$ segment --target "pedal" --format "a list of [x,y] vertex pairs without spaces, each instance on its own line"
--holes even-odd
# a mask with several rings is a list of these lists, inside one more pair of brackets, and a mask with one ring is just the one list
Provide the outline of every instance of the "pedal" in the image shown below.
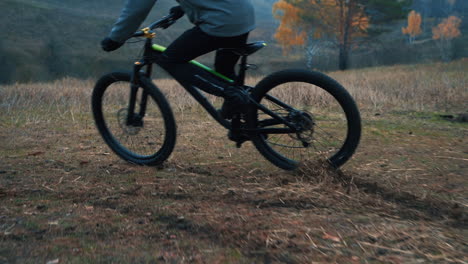
[[240,114],[235,114],[231,122],[232,128],[228,133],[228,138],[233,141],[236,142],[236,148],[240,148],[244,142],[250,140],[248,136],[241,133],[241,128],[242,124],[240,120]]
[[232,131],[229,131],[228,134],[228,138],[233,141],[236,142],[236,147],[239,148],[241,147],[243,143],[251,139],[247,136],[242,134],[235,135]]

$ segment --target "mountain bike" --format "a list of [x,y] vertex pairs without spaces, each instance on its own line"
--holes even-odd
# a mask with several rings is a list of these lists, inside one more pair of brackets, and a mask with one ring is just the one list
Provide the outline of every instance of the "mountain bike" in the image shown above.
[[[333,167],[338,168],[351,158],[358,145],[361,133],[361,121],[358,109],[352,97],[338,82],[322,73],[301,69],[289,69],[273,73],[265,77],[253,87],[245,85],[246,70],[255,66],[247,63],[247,57],[266,46],[265,42],[260,41],[247,44],[242,48],[231,50],[240,56],[238,76],[233,80],[194,60],[189,62],[195,75],[211,86],[215,82],[220,90],[229,85],[236,85],[249,100],[246,110],[226,120],[201,91],[200,85],[183,85],[186,91],[221,125],[229,131],[229,139],[236,142],[237,147],[241,147],[244,142],[251,141],[258,151],[269,161],[278,167],[287,170],[293,170],[303,161],[313,159],[327,160]],[[171,14],[134,33],[132,37],[139,38],[146,38],[142,58],[134,63],[132,73],[115,72],[104,75],[97,81],[92,94],[92,110],[97,128],[107,145],[121,158],[132,163],[142,165],[157,165],[162,163],[172,154],[176,141],[176,125],[173,112],[164,95],[151,79],[155,54],[160,54],[166,49],[162,46],[154,43],[155,29],[165,29],[172,25],[178,18]]]

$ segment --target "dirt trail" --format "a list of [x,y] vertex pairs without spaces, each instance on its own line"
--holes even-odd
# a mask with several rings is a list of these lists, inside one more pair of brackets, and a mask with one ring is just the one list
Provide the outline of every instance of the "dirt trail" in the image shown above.
[[[316,162],[305,163],[297,172],[285,172],[274,168],[258,155],[250,143],[238,150],[226,139],[224,130],[214,127],[209,139],[204,138],[196,119],[179,117],[180,133],[177,148],[169,161],[160,167],[141,167],[123,162],[108,150],[97,134],[89,117],[70,126],[51,126],[47,122],[0,127],[1,152],[0,171],[0,263],[27,262],[45,262],[58,259],[62,262],[141,262],[250,263],[254,262],[285,263],[335,262],[340,263],[466,263],[468,243],[465,178],[466,164],[455,153],[453,163],[423,163],[446,150],[463,154],[463,144],[453,145],[458,141],[467,141],[459,127],[445,127],[439,134],[426,135],[410,127],[389,132],[385,136],[372,134],[374,127],[367,126],[361,147],[356,156],[342,171],[334,171]],[[411,141],[401,136],[413,130]],[[212,121],[204,121],[203,127],[210,126]],[[448,178],[451,185],[439,180]]]

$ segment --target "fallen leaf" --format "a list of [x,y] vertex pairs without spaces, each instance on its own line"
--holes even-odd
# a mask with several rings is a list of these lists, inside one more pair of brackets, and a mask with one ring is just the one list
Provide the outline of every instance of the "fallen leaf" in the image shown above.
[[86,150],[92,148],[91,146],[86,146],[82,144],[79,144],[79,149],[82,150]]
[[59,263],[59,259],[56,259],[48,261],[47,260],[46,264],[58,264]]
[[321,237],[324,239],[332,240],[332,241],[336,242],[340,242],[340,238],[329,234],[327,233],[323,233],[325,234]]

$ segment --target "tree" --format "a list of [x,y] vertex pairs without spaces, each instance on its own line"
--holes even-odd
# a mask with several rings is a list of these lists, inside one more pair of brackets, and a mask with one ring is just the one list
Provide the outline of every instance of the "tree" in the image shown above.
[[[280,24],[275,37],[282,46],[284,51],[288,51],[293,46],[304,45],[306,41],[308,33],[313,35],[313,38],[331,37],[337,45],[339,50],[339,68],[343,70],[348,67],[348,61],[349,51],[355,38],[359,36],[364,36],[369,23],[362,7],[358,5],[358,0],[304,0],[294,1],[280,0],[274,4],[273,9],[276,18],[280,20]],[[311,46],[306,49],[311,51]]]
[[450,16],[445,19],[437,26],[432,29],[433,35],[433,39],[437,41],[438,46],[441,52],[443,59],[447,61],[451,59],[452,47],[452,39],[459,37],[461,33],[459,28],[461,24],[461,19],[455,16]]
[[459,29],[461,23],[461,19],[455,16],[449,16],[449,17],[445,19],[436,27],[432,28],[433,34],[433,39],[436,40],[450,40],[457,37],[461,35],[461,33]]
[[408,18],[408,25],[406,28],[402,27],[402,33],[405,34],[409,35],[409,42],[411,45],[414,41],[416,36],[422,34],[421,25],[422,20],[421,15],[413,10],[409,13]]
[[[344,70],[348,68],[348,62],[349,54],[353,46],[357,45],[359,39],[365,37],[371,21],[371,12],[377,21],[384,21],[395,16],[393,12],[398,13],[394,10],[401,12],[404,1],[382,0],[278,0],[273,7],[273,13],[280,23],[275,37],[286,52],[293,46],[302,46],[314,39],[328,38],[332,40],[339,52],[339,69]],[[390,8],[395,6],[399,8]]]
[[[299,31],[294,29],[298,24],[300,20],[299,15],[301,13],[300,9],[289,3],[285,1],[280,1],[275,3],[273,7],[273,11],[275,18],[281,21],[279,26],[274,36],[275,39],[282,45],[283,49],[283,53],[287,53],[291,48],[293,46],[304,45],[306,40],[307,36],[305,31]],[[276,13],[278,10],[282,10],[282,14]]]

